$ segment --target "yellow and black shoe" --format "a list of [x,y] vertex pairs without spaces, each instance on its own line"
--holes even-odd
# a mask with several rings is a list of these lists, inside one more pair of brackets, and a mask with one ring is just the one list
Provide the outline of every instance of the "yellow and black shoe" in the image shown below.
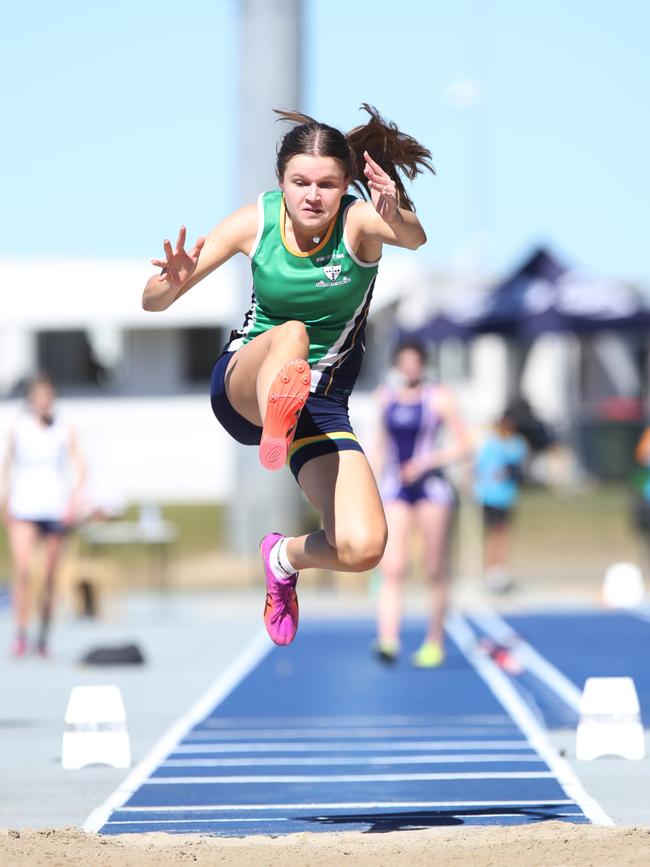
[[373,643],[372,648],[373,652],[381,662],[389,664],[395,663],[399,655],[400,646],[398,642],[389,642],[376,639]]
[[444,650],[438,642],[432,641],[425,641],[422,645],[411,657],[411,662],[415,667],[425,669],[432,669],[441,666],[445,658]]

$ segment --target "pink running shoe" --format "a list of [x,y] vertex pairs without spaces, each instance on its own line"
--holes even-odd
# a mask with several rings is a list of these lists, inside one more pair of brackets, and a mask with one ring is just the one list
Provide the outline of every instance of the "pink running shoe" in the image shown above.
[[282,367],[271,384],[259,450],[260,461],[264,467],[270,470],[280,470],[285,464],[289,448],[293,440],[299,415],[307,400],[311,381],[311,372],[307,362],[301,358],[290,361]]
[[10,652],[11,656],[15,658],[19,658],[25,656],[27,651],[27,642],[25,637],[21,636],[17,636],[14,641],[11,647]]
[[263,560],[267,589],[264,613],[264,622],[268,633],[274,643],[281,646],[290,644],[293,640],[298,629],[299,609],[296,588],[298,573],[285,580],[278,580],[275,575],[270,565],[269,559],[271,550],[278,541],[283,538],[282,534],[276,533],[270,533],[263,538],[260,547],[260,552]]

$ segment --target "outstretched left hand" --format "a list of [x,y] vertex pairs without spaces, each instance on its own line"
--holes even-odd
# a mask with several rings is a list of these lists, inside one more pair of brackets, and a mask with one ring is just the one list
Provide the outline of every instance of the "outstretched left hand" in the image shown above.
[[388,175],[370,156],[367,151],[364,151],[365,166],[364,171],[370,191],[372,202],[377,212],[385,222],[390,223],[395,221],[398,217],[398,200],[395,182]]

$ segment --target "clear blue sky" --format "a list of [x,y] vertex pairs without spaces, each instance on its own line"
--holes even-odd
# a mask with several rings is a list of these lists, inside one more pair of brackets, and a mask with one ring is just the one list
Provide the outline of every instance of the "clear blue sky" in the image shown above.
[[[650,280],[647,209],[650,198],[650,112],[648,108],[650,4],[644,0],[548,0],[543,4],[520,0],[353,0],[305,0],[305,111],[345,129],[359,121],[358,104],[368,101],[432,148],[439,176],[417,182],[414,199],[431,240],[420,254],[437,266],[457,262],[474,249],[493,270],[512,266],[534,243],[547,242],[570,262],[599,273]],[[162,238],[184,220],[193,235],[209,229],[234,203],[237,107],[237,0],[114,0],[109,4],[67,0],[12,3],[4,12],[0,84],[3,110],[0,256],[93,256],[148,259],[158,252]],[[476,105],[462,110],[453,97],[459,82],[479,82],[482,94]]]

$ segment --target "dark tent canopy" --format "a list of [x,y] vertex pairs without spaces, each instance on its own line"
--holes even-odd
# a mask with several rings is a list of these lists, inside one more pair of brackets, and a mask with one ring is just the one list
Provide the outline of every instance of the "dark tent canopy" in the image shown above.
[[527,342],[544,333],[551,332],[591,333],[602,330],[647,330],[650,326],[650,313],[640,293],[629,285],[615,281],[592,278],[567,268],[546,249],[540,248],[509,276],[495,285],[478,300],[473,298],[464,305],[462,301],[449,309],[440,312],[410,334],[437,342],[452,337],[468,339],[479,334],[494,333],[521,339]]

